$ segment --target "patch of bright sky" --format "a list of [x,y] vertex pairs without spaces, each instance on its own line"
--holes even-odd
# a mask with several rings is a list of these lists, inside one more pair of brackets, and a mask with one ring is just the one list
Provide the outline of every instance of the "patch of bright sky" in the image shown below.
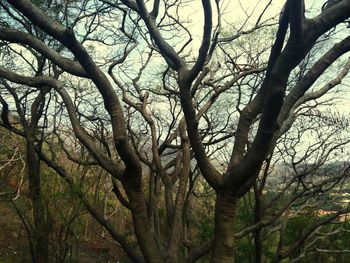
[[[221,16],[222,29],[237,32],[242,27],[246,29],[254,25],[264,10],[264,14],[261,18],[261,22],[273,19],[278,17],[286,1],[287,0],[221,0],[219,5]],[[192,21],[189,25],[194,41],[195,45],[201,40],[204,23],[204,15],[201,1],[197,0],[198,1],[182,1],[186,3],[179,10],[180,17]],[[319,13],[321,7],[327,0],[305,0],[305,4],[308,11],[307,15],[313,16],[315,13]],[[213,20],[213,25],[216,26],[217,24],[218,13],[216,7],[215,1],[212,0]]]
[[[286,0],[261,0],[257,1],[249,0],[245,1],[241,0],[221,0],[219,5],[221,17],[221,25],[222,33],[225,32],[226,36],[235,34],[243,29],[244,30],[251,29],[255,24],[263,11],[264,11],[264,15],[261,17],[260,22],[273,19],[278,17]],[[183,25],[187,28],[191,35],[192,41],[181,55],[188,54],[193,58],[196,57],[202,40],[204,24],[204,14],[202,5],[202,1],[198,0],[194,1],[188,0],[182,0],[178,6],[172,6],[167,12],[175,17],[178,15],[180,21],[184,21]],[[175,38],[172,36],[173,32],[164,30],[163,35],[176,50],[180,50],[185,42],[188,40],[188,36],[183,32],[175,36]],[[213,15],[213,30],[217,26],[218,20],[218,13],[215,1],[211,0],[211,3]],[[164,60],[159,57],[156,61],[157,67],[151,67],[151,71],[155,71],[164,64]],[[151,10],[152,8],[153,1],[148,1],[148,9]],[[161,6],[159,18],[164,12],[164,6]]]
[[[250,29],[255,23],[265,9],[264,14],[261,19],[261,22],[273,19],[277,19],[286,1],[284,0],[245,0],[220,0],[220,7],[222,30],[227,34],[235,34],[242,28],[245,30]],[[185,25],[192,35],[193,40],[185,52],[190,53],[192,57],[196,57],[202,38],[204,23],[204,16],[203,12],[202,1],[182,0],[178,9],[174,5],[168,12],[174,15],[178,13],[180,21],[186,21]],[[322,6],[327,0],[305,0],[307,13],[307,17],[312,17],[319,13]],[[150,67],[145,71],[144,76],[149,76],[151,79],[165,63],[163,59],[159,56],[158,58],[154,58],[154,62],[155,67]],[[348,102],[345,97],[342,101],[337,104],[338,109],[343,112],[349,112],[350,108]],[[216,5],[214,0],[211,1],[213,12],[213,26],[215,27],[217,24],[218,13],[216,9]],[[135,66],[140,55],[134,54],[129,62],[131,70],[138,70]],[[178,49],[182,46],[181,36],[177,36],[178,41],[173,39],[168,40],[170,44],[174,46]],[[152,7],[153,1],[148,1],[150,11]],[[164,11],[164,7],[160,10],[162,15]],[[142,47],[138,52],[142,52]],[[163,35],[166,37],[166,31]]]
[[[244,29],[248,29],[255,24],[262,12],[269,3],[269,0],[262,0],[258,1],[250,0],[245,1],[220,0],[220,7],[222,30],[234,34],[243,27]],[[193,39],[192,48],[193,55],[196,55],[196,51],[199,47],[201,42],[204,23],[204,16],[201,1],[197,0],[198,1],[188,1],[181,10],[180,17],[190,21],[189,28],[192,34]],[[272,0],[270,5],[267,8],[261,20],[262,21],[270,20],[278,17],[286,1],[284,0]],[[306,11],[306,17],[313,17],[318,14],[319,14],[322,6],[327,0],[305,0]],[[340,100],[338,100],[337,109],[342,113],[350,113],[350,106],[349,92],[344,93],[344,97]],[[212,1],[213,17],[213,25],[216,26],[218,14],[216,8],[215,1]],[[350,77],[348,75],[343,82],[343,87],[347,87],[345,83],[349,82]],[[333,73],[336,66],[331,69]],[[340,70],[339,64],[336,70]],[[330,94],[326,99],[334,95]]]
[[[236,33],[242,26],[247,29],[255,23],[262,12],[270,1],[266,0],[254,1],[255,0],[242,1],[222,0],[219,5],[221,17],[222,28]],[[203,7],[201,1],[197,0],[198,1],[188,1],[180,10],[179,14],[181,18],[190,21],[189,26],[192,36],[194,40],[192,46],[196,46],[201,40],[203,31],[204,21]],[[272,0],[263,17],[262,21],[274,18],[280,13],[285,1],[286,0]],[[215,1],[211,1],[213,13],[213,26],[217,26],[218,16]]]

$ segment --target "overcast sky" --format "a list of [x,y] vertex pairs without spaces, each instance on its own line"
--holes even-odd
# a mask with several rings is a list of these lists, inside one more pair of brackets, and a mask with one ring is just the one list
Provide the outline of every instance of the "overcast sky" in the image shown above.
[[[271,0],[220,0],[220,7],[222,15],[222,23],[223,27],[229,27],[233,25],[238,25],[244,21],[245,21],[248,16],[251,16],[250,23],[255,23],[257,19],[270,1]],[[202,5],[200,0],[194,1],[188,1],[185,7],[180,9],[180,14],[183,19],[188,19],[192,21],[192,26],[197,27],[195,31],[197,36],[200,37],[202,32],[203,24],[203,12]],[[286,1],[287,0],[272,0],[263,17],[263,20],[278,16]],[[318,10],[326,0],[305,0],[305,4],[307,9],[314,7]],[[215,1],[212,0],[212,5],[214,16],[214,22],[216,21],[217,15],[215,4]]]

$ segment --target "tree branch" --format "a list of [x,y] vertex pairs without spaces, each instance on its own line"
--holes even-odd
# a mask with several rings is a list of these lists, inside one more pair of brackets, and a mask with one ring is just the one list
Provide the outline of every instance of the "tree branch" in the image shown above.
[[211,40],[212,22],[212,10],[210,0],[202,0],[202,4],[204,12],[204,27],[202,41],[199,51],[198,57],[195,64],[189,72],[187,78],[188,83],[192,83],[202,69],[206,61],[207,56],[210,45]]
[[82,77],[88,77],[87,74],[81,65],[77,62],[64,57],[54,50],[48,47],[45,43],[41,41],[37,38],[27,33],[22,32],[18,30],[8,28],[0,26],[0,39],[2,40],[9,41],[13,43],[17,43],[27,45],[34,49],[41,54],[50,60],[62,69],[71,74]]

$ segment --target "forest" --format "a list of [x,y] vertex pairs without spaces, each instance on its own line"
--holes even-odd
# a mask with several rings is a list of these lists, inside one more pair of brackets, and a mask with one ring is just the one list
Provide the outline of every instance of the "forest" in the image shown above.
[[349,262],[350,250],[350,77],[350,0],[200,0],[0,0],[0,263],[95,263],[121,262],[152,263],[206,263]]

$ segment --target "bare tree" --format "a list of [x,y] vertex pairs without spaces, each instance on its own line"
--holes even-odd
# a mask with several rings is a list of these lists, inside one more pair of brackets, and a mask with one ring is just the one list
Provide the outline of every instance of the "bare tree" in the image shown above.
[[[0,3],[4,14],[1,18],[0,35],[4,50],[23,60],[27,65],[23,74],[18,63],[3,63],[0,68],[3,90],[10,92],[19,112],[18,102],[9,82],[23,89],[34,90],[38,94],[31,107],[31,112],[22,113],[22,131],[11,125],[6,113],[9,104],[3,99],[2,125],[24,136],[27,142],[28,163],[37,167],[40,158],[67,181],[93,216],[114,237],[134,262],[193,262],[211,249],[211,262],[230,262],[234,261],[235,241],[241,233],[235,233],[235,218],[237,206],[241,198],[254,187],[256,194],[256,214],[254,231],[258,257],[261,220],[258,204],[262,189],[256,182],[264,164],[268,163],[280,137],[289,131],[305,105],[321,97],[342,81],[348,71],[348,63],[334,81],[321,88],[315,84],[330,66],[350,49],[350,37],[344,37],[310,62],[311,66],[297,74],[293,73],[305,62],[320,39],[336,26],[341,27],[350,15],[350,1],[343,0],[322,10],[312,18],[305,18],[304,0],[286,1],[280,16],[271,49],[269,44],[258,49],[251,45],[248,49],[236,42],[244,36],[273,25],[273,21],[262,19],[271,3],[270,0],[251,28],[236,26],[237,32],[221,37],[221,6],[219,1],[214,1],[218,18],[214,31],[212,1],[202,0],[204,24],[198,55],[194,58],[188,49],[194,35],[180,15],[181,8],[186,5],[186,1],[154,1],[150,5],[141,0],[101,1],[83,1],[80,7],[76,2],[65,1],[43,4],[26,0],[8,0]],[[135,250],[132,245],[88,199],[68,170],[60,165],[53,150],[48,153],[41,148],[40,136],[35,132],[45,103],[44,98],[52,94],[58,95],[56,111],[68,115],[75,139],[68,135],[66,139],[81,143],[77,148],[87,150],[87,154],[76,157],[74,150],[69,148],[55,125],[56,137],[69,160],[80,165],[96,165],[104,169],[111,177],[114,194],[131,214],[134,231],[140,250]],[[198,170],[216,194],[214,236],[212,241],[196,248],[184,241],[188,233],[183,219],[198,176]],[[214,113],[220,102],[226,102],[227,115],[221,116]],[[150,81],[146,73],[158,64],[157,81]],[[294,244],[296,248],[318,229],[317,225]],[[288,257],[294,250],[286,250],[276,253],[276,261]],[[163,222],[159,215],[159,202],[164,202],[166,218]],[[104,48],[106,56],[101,58],[96,50]],[[34,67],[31,62],[32,58],[43,62]],[[216,155],[224,148],[226,159]],[[24,99],[33,96],[24,90]],[[47,139],[46,144],[53,149],[53,145]],[[254,18],[247,13],[247,21]],[[160,54],[166,63],[159,61]],[[157,113],[156,107],[163,107]]]

